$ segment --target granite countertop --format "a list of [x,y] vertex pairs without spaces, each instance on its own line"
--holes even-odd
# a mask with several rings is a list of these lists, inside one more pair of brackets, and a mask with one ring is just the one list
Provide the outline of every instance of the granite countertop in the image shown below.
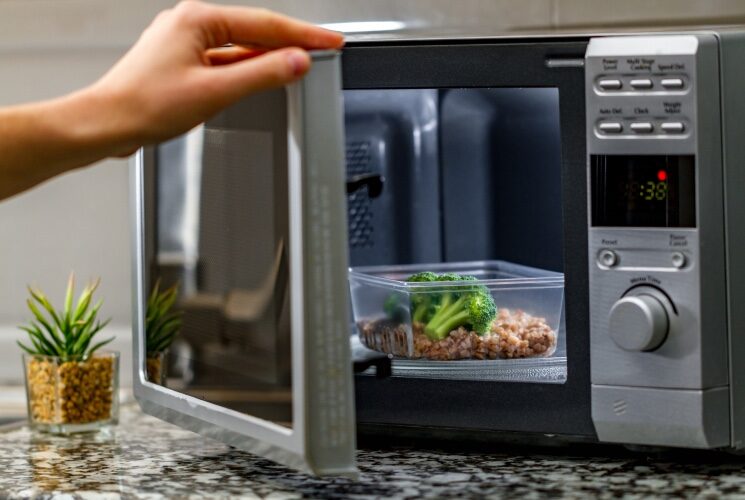
[[723,455],[695,455],[683,460],[678,453],[661,460],[627,452],[612,456],[571,455],[566,453],[545,455],[546,451],[527,448],[507,453],[459,452],[400,448],[366,449],[358,451],[360,481],[315,478],[291,470],[144,415],[132,404],[122,408],[121,423],[110,431],[66,437],[57,437],[30,432],[26,427],[0,433],[0,498],[62,498],[66,499],[131,498],[270,498],[274,499],[307,498],[343,498],[570,497],[661,496],[719,498],[725,495],[745,497],[745,459]]

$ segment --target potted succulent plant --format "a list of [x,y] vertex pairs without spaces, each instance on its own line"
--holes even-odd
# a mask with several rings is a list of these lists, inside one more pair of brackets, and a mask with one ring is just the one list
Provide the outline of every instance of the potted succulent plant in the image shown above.
[[63,309],[56,310],[41,290],[29,287],[30,297],[26,300],[33,317],[29,324],[20,328],[28,333],[30,345],[19,341],[19,345],[25,352],[23,356],[29,419],[32,428],[55,433],[68,433],[95,430],[104,425],[115,424],[118,418],[118,353],[100,352],[100,348],[111,342],[113,338],[98,342],[96,337],[110,320],[100,322],[97,316],[103,301],[93,302],[93,295],[99,284],[98,280],[87,285],[73,305],[75,288],[74,275],[71,274],[67,285]]
[[147,355],[146,368],[148,380],[156,384],[165,385],[166,380],[167,356],[168,349],[172,343],[182,325],[182,312],[172,310],[178,296],[178,288],[177,284],[165,290],[160,291],[160,280],[157,280],[148,299],[145,324],[146,340],[146,351]]

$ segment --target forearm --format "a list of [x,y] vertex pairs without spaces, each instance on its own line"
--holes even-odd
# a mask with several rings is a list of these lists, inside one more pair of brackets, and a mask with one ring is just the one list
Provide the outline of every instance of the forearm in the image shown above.
[[126,127],[111,112],[113,99],[102,96],[92,87],[60,98],[42,102],[0,109],[0,195],[0,199],[10,197],[54,176],[91,163],[112,155],[123,153],[127,143]]
[[201,2],[181,2],[175,7],[160,14],[132,48],[108,73],[88,88],[61,98],[39,103],[0,109],[0,200],[20,192],[63,172],[84,166],[109,156],[121,156],[133,153],[139,146],[160,142],[186,132],[232,103],[251,93],[288,84],[302,76],[310,67],[310,57],[304,49],[340,48],[344,43],[341,35],[262,9],[212,5]]

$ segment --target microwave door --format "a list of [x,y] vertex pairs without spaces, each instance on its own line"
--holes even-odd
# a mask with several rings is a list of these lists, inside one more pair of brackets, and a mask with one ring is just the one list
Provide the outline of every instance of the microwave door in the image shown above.
[[[134,236],[134,392],[144,411],[173,423],[294,468],[321,475],[354,475],[355,421],[347,303],[347,235],[340,60],[337,52],[318,52],[306,78],[288,87],[248,97],[184,136],[139,152],[132,172]],[[168,328],[157,323],[157,312],[168,304],[152,293],[157,283],[161,292],[176,287],[173,322],[179,327],[165,357],[159,354],[168,342]]]

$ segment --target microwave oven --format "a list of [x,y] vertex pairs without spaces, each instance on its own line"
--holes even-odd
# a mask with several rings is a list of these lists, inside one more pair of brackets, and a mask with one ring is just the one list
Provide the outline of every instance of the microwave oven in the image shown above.
[[[282,463],[315,474],[353,474],[356,433],[445,436],[469,432],[606,443],[735,450],[745,447],[745,370],[736,368],[745,345],[745,233],[737,214],[745,215],[745,153],[744,32],[721,30],[617,35],[504,38],[358,38],[339,52],[315,52],[311,72],[290,87],[247,97],[183,137],[139,151],[132,173],[135,396],[146,413]],[[360,325],[350,318],[349,279],[356,271],[374,270],[384,277],[434,265],[451,270],[500,265],[535,270],[560,293],[553,355],[536,358],[436,360],[376,353],[360,345]],[[182,329],[170,352],[167,384],[149,372],[146,324],[148,295],[155,282],[178,285]],[[504,283],[535,285],[528,274]]]

